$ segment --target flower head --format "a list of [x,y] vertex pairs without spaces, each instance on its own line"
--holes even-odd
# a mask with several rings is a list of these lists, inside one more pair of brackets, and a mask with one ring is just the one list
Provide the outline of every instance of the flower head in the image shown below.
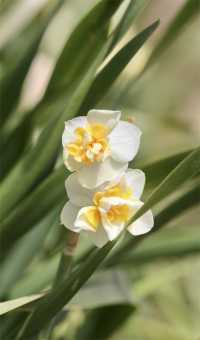
[[[69,229],[75,232],[85,231],[92,240],[96,246],[100,247],[104,246],[107,242],[115,239],[126,227],[129,221],[143,204],[140,200],[143,190],[145,182],[145,176],[143,172],[139,170],[128,169],[125,173],[117,178],[113,181],[102,185],[95,189],[90,190],[81,186],[78,180],[77,174],[71,174],[66,181],[66,189],[69,199],[69,200],[64,207],[61,214],[61,222]],[[150,210],[128,226],[127,229],[132,235],[139,235],[148,232],[153,226],[153,216]]]
[[71,171],[77,171],[77,177],[79,181],[84,187],[89,188],[97,187],[107,181],[113,180],[120,175],[122,175],[128,166],[128,162],[134,158],[139,148],[141,132],[134,124],[128,122],[120,121],[121,111],[95,110],[90,110],[86,118],[85,116],[78,117],[68,121],[65,124],[65,129],[62,138],[64,161],[67,168]]

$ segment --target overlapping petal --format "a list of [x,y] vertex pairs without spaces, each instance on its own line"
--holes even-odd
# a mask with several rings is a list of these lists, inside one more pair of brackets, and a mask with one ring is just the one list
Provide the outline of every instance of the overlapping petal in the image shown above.
[[131,123],[120,121],[121,113],[120,111],[103,110],[89,110],[87,117],[77,117],[65,123],[65,128],[62,139],[63,146],[64,150],[63,155],[64,159],[64,163],[70,171],[78,171],[80,184],[90,189],[96,187],[107,181],[112,181],[120,176],[128,168],[128,162],[134,158],[139,148],[141,132],[140,129]]
[[77,178],[77,174],[75,173],[74,173],[70,175],[65,182],[65,185],[68,197],[71,202],[75,205],[81,207],[87,206],[91,205],[93,196],[95,191],[94,190],[90,190],[82,186],[81,185]]
[[[148,210],[148,211],[135,221],[129,225],[127,229],[132,235],[136,236],[144,234],[148,232],[152,229],[154,225],[154,221],[153,214],[151,210]],[[140,201],[135,201],[135,206],[134,204],[135,212],[141,208],[144,203]]]
[[130,162],[136,155],[138,151],[140,143],[141,132],[140,129],[133,124],[128,122],[122,121],[120,121],[117,125],[112,131],[109,136],[109,142],[111,153],[111,157],[117,161],[120,162]]
[[81,185],[89,189],[96,188],[104,183],[109,181],[113,181],[118,177],[122,175],[126,170],[128,166],[128,163],[121,163],[117,162],[111,158],[107,158],[104,162],[100,163],[95,163],[88,167],[82,167],[78,170],[77,175],[78,173],[78,179]]
[[66,144],[70,143],[74,140],[76,136],[75,137],[75,132],[76,128],[81,127],[85,127],[87,124],[87,118],[84,116],[79,116],[81,117],[76,117],[72,119],[65,122],[65,128],[62,137],[62,143],[64,148]]
[[61,212],[61,217],[60,215],[61,222],[66,228],[74,232],[80,232],[81,230],[81,228],[75,226],[75,221],[77,217],[78,211],[79,213],[79,208],[71,203],[69,200],[64,206]]
[[105,125],[108,129],[110,131],[116,126],[119,121],[121,116],[121,112],[119,111],[104,110],[100,110],[96,109],[98,110],[90,110],[88,113],[87,118],[89,123],[99,123]]
[[69,201],[64,207],[61,214],[61,223],[71,230],[78,233],[82,231],[89,237],[96,246],[101,247],[117,238],[125,228],[134,236],[144,234],[151,230],[154,224],[153,215],[150,210],[134,222],[128,223],[144,203],[140,200],[145,184],[145,175],[140,169],[128,169],[128,162],[134,158],[138,151],[141,134],[141,130],[132,123],[120,121],[121,111],[97,110],[91,110],[86,117],[80,117],[72,119],[66,123],[62,139],[64,150],[63,154],[66,167],[73,172],[67,179],[65,184]]

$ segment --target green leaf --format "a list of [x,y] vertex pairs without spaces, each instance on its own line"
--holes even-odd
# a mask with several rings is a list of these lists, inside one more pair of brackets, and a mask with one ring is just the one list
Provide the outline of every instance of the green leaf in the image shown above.
[[42,245],[47,235],[50,228],[54,226],[57,227],[58,225],[60,210],[60,206],[52,212],[45,218],[32,230],[19,241],[6,259],[1,267],[1,278],[0,293],[0,297],[3,297],[14,286],[25,270],[34,257],[36,255],[40,252]]
[[6,314],[7,313],[11,311],[13,311],[25,305],[27,305],[33,301],[35,301],[41,298],[44,294],[45,293],[42,293],[40,294],[28,296],[25,296],[20,298],[0,303],[0,315]]
[[84,321],[81,328],[77,331],[76,338],[77,340],[92,339],[96,339],[97,333],[99,339],[104,340],[108,339],[112,336],[114,332],[117,332],[124,322],[128,320],[128,319],[136,309],[134,305],[116,305],[112,306],[107,306],[101,307],[93,311],[89,312]]
[[[68,173],[62,166],[61,168],[57,170],[50,176],[34,191],[18,206],[12,211],[9,215],[0,225],[0,253],[2,257],[6,255],[4,254],[9,250],[13,243],[27,232],[31,230],[34,225],[40,221],[44,216],[46,216],[51,209],[56,207],[56,206],[64,201],[65,197],[67,198],[65,191],[64,185],[64,181]],[[51,192],[51,195],[48,194]]]
[[8,118],[18,101],[23,83],[33,59],[35,56],[44,33],[48,25],[52,18],[64,2],[64,0],[57,0],[52,4],[46,5],[28,25],[17,37],[15,36],[0,52],[0,59],[3,71],[0,78],[0,88],[1,116],[1,126]]
[[[193,151],[180,162],[169,174],[153,192],[152,194],[142,207],[136,214],[132,220],[135,220],[146,212],[150,208],[161,201],[164,197],[168,198],[168,195],[173,192],[177,189],[188,180],[192,177],[199,172],[200,156],[200,150],[199,148]],[[180,197],[171,203],[164,209],[155,217],[155,225],[151,232],[159,230],[162,226],[177,216],[191,207],[199,203],[199,186],[185,193]],[[144,238],[148,237],[148,233],[138,238],[128,238],[118,250],[114,254],[109,260],[107,264],[108,266],[112,265],[118,261],[118,258],[122,256]]]
[[149,209],[159,202],[163,199],[167,197],[173,192],[190,179],[198,173],[200,168],[200,148],[198,148],[193,151],[179,163],[161,183],[153,192],[143,206],[139,210],[135,215],[130,223],[131,223],[141,216]]
[[[32,125],[31,117],[26,117],[11,133],[7,133],[7,135],[3,138],[3,142],[1,139],[0,150],[0,162],[2,166],[1,165],[0,172],[0,180],[1,180],[6,176],[7,176],[9,172],[23,153],[25,150],[29,145],[31,135],[32,131],[31,127]],[[13,149],[13,145],[15,146]]]
[[42,330],[45,326],[71,299],[79,290],[81,287],[89,278],[108,253],[114,243],[112,244],[107,244],[101,251],[95,250],[91,255],[79,269],[72,273],[68,280],[64,280],[57,285],[55,289],[50,292],[45,298],[40,301],[25,325],[24,329],[20,333],[18,339],[25,339],[30,338],[37,334]]
[[111,51],[113,48],[120,40],[126,33],[129,29],[133,23],[134,19],[141,13],[146,6],[148,2],[148,0],[131,0],[128,6],[127,7],[125,12],[114,33],[114,38],[111,45],[109,50]]
[[147,67],[155,62],[166,50],[174,41],[184,28],[199,14],[200,10],[200,1],[198,0],[187,0],[183,6],[175,17],[170,24],[167,30],[154,49],[152,54],[146,66]]
[[72,95],[72,91],[76,88],[78,82],[77,79],[80,81],[81,76],[90,63],[96,52],[99,47],[97,46],[103,46],[102,40],[106,40],[109,20],[123,0],[109,1],[104,0],[97,4],[81,21],[72,33],[63,50],[57,62],[45,94],[40,103],[32,113],[37,124],[44,122],[57,112],[62,112],[65,108],[67,102]]
[[158,260],[163,260],[161,259],[169,260],[172,258],[179,258],[187,256],[199,255],[200,251],[200,239],[199,226],[190,226],[184,227],[176,225],[172,229],[168,230],[164,230],[149,237],[144,239],[144,241],[135,249],[126,253],[126,256],[123,256],[118,259],[118,264],[130,264],[131,266],[144,264]]
[[[91,309],[104,306],[115,305],[133,305],[129,284],[127,277],[123,271],[115,270],[106,270],[95,274],[88,282],[78,293],[65,308],[66,311],[72,308],[77,307],[84,309]],[[46,293],[42,293],[38,294],[35,294],[14,299],[0,303],[0,316],[11,311],[16,310],[22,307],[27,310],[31,310],[34,305],[29,302],[37,301],[41,299]],[[44,271],[46,270],[44,265],[43,267]]]
[[[56,256],[37,262],[31,266],[29,271],[26,276],[22,277],[22,279],[16,283],[16,284],[12,289],[10,292],[9,297],[11,299],[17,299],[18,297],[22,297],[25,295],[32,295],[37,294],[42,291],[51,286],[55,277],[56,272],[59,264],[59,260],[60,256],[56,255]],[[59,226],[55,227],[59,229]]]
[[[56,315],[59,310],[73,297],[80,288],[89,278],[115,245],[116,241],[111,243],[109,243],[100,250],[94,250],[80,266],[80,268],[75,271],[67,282],[64,280],[53,290],[40,302],[27,322],[22,332],[19,337],[20,340],[34,335],[51,320],[52,317]],[[192,152],[181,162],[179,164],[156,189],[144,205],[135,215],[133,220],[135,220],[155,205],[160,202],[160,200],[167,196],[193,176],[199,171],[200,163],[200,148],[198,148]]]
[[94,107],[107,92],[113,83],[117,78],[126,66],[151,35],[155,30],[158,27],[159,21],[156,21],[141,32],[132,39],[115,55],[101,71],[96,77],[79,111],[79,115],[82,112],[88,112],[89,109]]
[[[104,0],[98,4],[95,8],[98,20],[94,22],[96,16],[94,10],[87,16],[87,20],[91,23],[88,26],[88,40],[86,35],[88,52],[85,56],[85,63],[82,59],[81,69],[78,68],[76,76],[70,86],[70,94],[67,98],[67,105],[63,113],[58,112],[56,117],[54,117],[49,123],[47,127],[41,135],[37,144],[16,166],[6,178],[1,187],[0,193],[2,202],[0,210],[0,220],[3,220],[20,199],[24,197],[27,192],[32,188],[35,183],[43,177],[45,173],[51,169],[55,159],[60,144],[61,146],[61,136],[63,129],[65,120],[73,117],[77,112],[85,96],[89,89],[94,77],[96,71],[104,57],[109,45],[107,38],[107,27],[110,18],[121,2],[121,0],[113,1],[109,1]],[[61,66],[57,66],[57,70],[63,70]],[[63,65],[63,59],[60,59],[59,64]],[[68,50],[68,43],[63,50]],[[20,186],[16,186],[16,183],[20,183]],[[23,177],[23,182],[19,180]],[[13,193],[13,187],[15,187],[15,191]],[[92,19],[90,16],[92,12]]]
[[[145,173],[146,177],[146,183],[148,187],[150,187],[158,185],[168,174],[174,168],[178,165],[178,163],[182,161],[185,157],[189,155],[192,150],[188,150],[159,160],[146,165],[138,165],[138,167],[142,169]],[[130,167],[134,168],[135,164],[132,162],[130,166]]]
[[156,216],[155,231],[159,230],[162,226],[166,224],[173,219],[177,217],[185,212],[189,209],[194,207],[199,204],[200,200],[200,187],[199,185],[195,183],[195,187],[186,192],[182,195],[172,202]]

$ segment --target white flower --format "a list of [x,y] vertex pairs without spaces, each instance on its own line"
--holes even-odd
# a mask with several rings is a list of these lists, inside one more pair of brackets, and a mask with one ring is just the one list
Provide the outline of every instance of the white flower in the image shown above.
[[[107,242],[115,239],[126,227],[129,221],[143,204],[140,200],[143,190],[145,182],[145,174],[140,170],[136,170],[128,169],[123,175],[114,181],[107,184],[102,185],[96,189],[90,190],[81,186],[78,180],[76,173],[70,175],[66,181],[66,189],[69,199],[61,213],[61,223],[71,230],[78,233],[83,230],[88,235],[96,246],[100,247],[104,246]],[[132,235],[139,235],[147,233],[153,226],[153,216],[150,210],[128,226],[127,229]]]
[[107,181],[113,180],[119,175],[124,173],[128,166],[128,162],[134,158],[139,148],[141,132],[134,124],[120,120],[121,112],[119,111],[97,110],[91,110],[86,117],[83,116],[75,118],[66,122],[64,132],[62,138],[64,161],[67,168],[71,171],[76,171],[80,184],[87,188],[93,188],[98,186]]

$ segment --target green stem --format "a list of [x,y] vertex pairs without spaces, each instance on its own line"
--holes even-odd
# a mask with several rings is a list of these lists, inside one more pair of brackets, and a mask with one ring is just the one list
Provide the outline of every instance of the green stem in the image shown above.
[[68,231],[66,240],[61,257],[58,269],[55,280],[53,286],[54,289],[57,284],[57,283],[67,277],[71,271],[71,268],[73,256],[79,239],[79,234],[71,231]]
[[[64,245],[59,264],[57,272],[54,283],[53,284],[52,289],[56,288],[57,284],[68,277],[71,271],[72,265],[73,256],[79,239],[79,233],[75,233],[71,231],[67,231],[67,237]],[[49,326],[47,330],[47,338],[50,340],[52,339],[52,332],[56,323],[57,316],[55,316],[55,318],[51,321]]]

